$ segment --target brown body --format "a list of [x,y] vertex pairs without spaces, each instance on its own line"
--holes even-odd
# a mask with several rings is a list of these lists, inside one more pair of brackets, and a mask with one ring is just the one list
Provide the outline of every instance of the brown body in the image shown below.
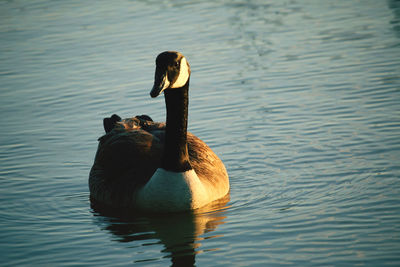
[[[158,167],[160,167],[164,150],[165,138],[165,123],[158,123],[143,119],[139,117],[129,118],[117,123],[113,130],[99,138],[99,144],[94,163],[90,173],[89,184],[92,200],[105,205],[113,207],[135,207],[135,201],[137,190],[144,186],[150,179]],[[216,191],[227,192],[229,189],[229,178],[223,163],[209,147],[201,140],[189,132],[187,132],[187,144],[189,155],[190,164],[197,174],[202,183]]]

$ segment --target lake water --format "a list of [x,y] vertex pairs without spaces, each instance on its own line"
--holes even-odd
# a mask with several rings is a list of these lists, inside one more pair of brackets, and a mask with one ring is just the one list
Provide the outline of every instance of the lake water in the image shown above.
[[[300,0],[276,1],[45,1],[0,1],[0,266],[118,265],[161,266],[183,263],[188,266],[337,266],[341,265],[400,266],[400,1],[305,1]],[[186,56],[192,68],[189,116],[189,130],[209,144],[225,163],[231,179],[230,199],[198,212],[163,216],[125,215],[100,212],[91,208],[87,182],[97,145],[97,138],[103,134],[102,118],[116,113],[123,117],[147,114],[159,122],[165,119],[164,98],[151,99],[148,95],[153,83],[155,56],[165,50],[178,50]]]

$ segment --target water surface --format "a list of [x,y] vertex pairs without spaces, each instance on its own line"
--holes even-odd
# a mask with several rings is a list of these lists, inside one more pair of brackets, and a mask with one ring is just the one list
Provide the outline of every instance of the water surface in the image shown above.
[[[173,263],[202,266],[241,266],[292,265],[296,266],[347,265],[400,265],[400,55],[400,3],[396,1],[187,1],[52,1],[38,1],[2,1],[0,5],[0,265],[106,265],[168,266]],[[231,179],[230,199],[198,212],[171,216],[118,215],[93,209],[90,205],[87,181],[99,137],[103,134],[102,118],[116,113],[123,117],[146,114],[159,121],[166,119],[163,98],[151,99],[149,94],[153,81],[155,56],[165,50],[178,50],[186,56],[192,68],[190,95],[189,130],[209,144],[225,163]]]

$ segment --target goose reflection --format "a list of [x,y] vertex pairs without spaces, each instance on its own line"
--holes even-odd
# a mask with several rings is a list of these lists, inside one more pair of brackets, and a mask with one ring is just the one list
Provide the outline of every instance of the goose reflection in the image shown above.
[[[101,229],[109,231],[115,238],[117,242],[144,242],[148,240],[149,244],[162,244],[165,248],[159,252],[163,254],[162,258],[171,258],[171,266],[194,266],[196,254],[204,252],[201,248],[201,244],[205,239],[222,237],[220,235],[208,236],[202,239],[201,235],[212,232],[220,225],[225,223],[227,204],[230,200],[229,195],[208,205],[200,209],[188,212],[171,214],[157,215],[141,214],[127,215],[122,211],[105,209],[92,203],[95,222]],[[135,263],[154,260],[157,256],[152,259],[133,259]],[[159,240],[155,243],[154,240]]]

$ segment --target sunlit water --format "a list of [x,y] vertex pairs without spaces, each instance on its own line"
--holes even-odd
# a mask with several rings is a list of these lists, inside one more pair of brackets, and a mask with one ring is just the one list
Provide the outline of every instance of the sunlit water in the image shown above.
[[[357,265],[379,266],[400,264],[400,1],[239,1],[230,1],[115,1],[0,1],[0,265],[85,265],[112,266],[136,264],[140,266],[167,266],[173,263],[202,266],[257,266],[292,265],[296,266]],[[87,180],[99,137],[103,133],[102,118],[116,112],[123,117],[146,113],[161,122],[166,117],[163,97],[152,99],[148,96],[153,82],[155,56],[165,50],[177,50],[185,54],[192,67],[189,130],[207,142],[224,162],[231,177],[230,201],[194,213],[152,217],[143,215],[100,212],[90,207]]]

